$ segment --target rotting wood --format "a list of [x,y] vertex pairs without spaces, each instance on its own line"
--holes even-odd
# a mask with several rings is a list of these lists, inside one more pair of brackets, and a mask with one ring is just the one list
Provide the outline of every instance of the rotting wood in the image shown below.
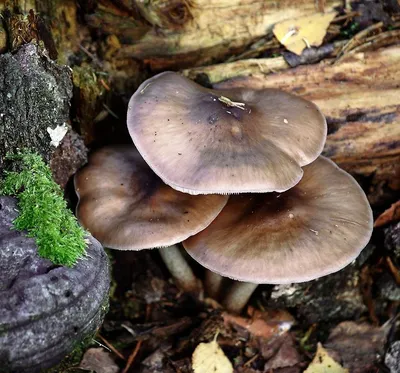
[[[219,88],[245,87],[254,89],[271,88],[282,89],[302,96],[318,105],[327,118],[329,129],[329,134],[323,154],[331,158],[343,168],[356,176],[370,178],[369,198],[372,203],[379,204],[384,190],[395,191],[400,190],[400,75],[400,44],[390,47],[370,52],[353,54],[334,65],[329,59],[315,65],[307,65],[274,73],[271,69],[260,69],[257,60],[239,61],[229,65],[231,77],[235,68],[237,77],[214,85]],[[267,66],[272,66],[266,61],[260,61]],[[219,65],[218,69],[223,70],[223,65]]]
[[279,71],[288,69],[290,66],[285,60],[283,56],[272,58],[261,58],[259,59],[255,58],[219,64],[196,68],[187,69],[182,71],[183,75],[184,75],[191,79],[199,81],[204,79],[206,76],[206,81],[211,84],[242,76],[246,77],[255,74],[266,74],[275,73]]
[[[273,73],[303,64],[314,63],[328,57],[345,58],[349,54],[353,54],[353,52],[364,52],[378,49],[385,46],[390,46],[400,41],[400,29],[383,32],[375,36],[371,40],[367,39],[364,44],[357,44],[357,50],[347,50],[348,54],[343,54],[342,52],[345,46],[349,44],[350,40],[343,40],[337,41],[331,44],[327,44],[319,48],[312,48],[304,50],[300,57],[290,52],[285,52],[283,56],[271,58],[250,58],[232,62],[228,61],[224,63],[206,66],[194,67],[182,70],[182,74],[193,80],[204,80],[205,76],[208,83],[213,84],[233,78],[237,78],[241,76],[247,76],[261,74],[268,74]],[[317,61],[313,60],[318,52],[322,52]],[[334,62],[338,62],[337,58]]]
[[[12,50],[16,49],[20,46],[34,40],[37,42],[43,42],[48,52],[49,56],[53,59],[57,58],[58,53],[58,61],[62,63],[66,63],[69,56],[78,49],[79,39],[83,36],[78,33],[77,5],[75,0],[8,0],[0,1],[0,15],[3,22],[0,22],[0,52],[6,51],[6,37],[8,37],[8,43]],[[1,23],[3,23],[4,31],[2,32]]]
[[[154,71],[169,68],[181,68],[187,66],[198,66],[229,57],[234,53],[241,53],[250,45],[270,33],[273,25],[280,21],[313,14],[319,10],[315,0],[299,0],[295,2],[288,0],[276,0],[272,1],[258,0],[172,0],[162,1],[156,0],[144,2],[136,0],[132,2],[122,1],[119,6],[109,0],[99,0],[96,8],[87,14],[86,19],[90,26],[118,37],[122,45],[116,58],[120,59],[133,58],[145,61]],[[327,0],[324,5],[324,11],[328,12],[342,7],[344,2],[336,0]]]

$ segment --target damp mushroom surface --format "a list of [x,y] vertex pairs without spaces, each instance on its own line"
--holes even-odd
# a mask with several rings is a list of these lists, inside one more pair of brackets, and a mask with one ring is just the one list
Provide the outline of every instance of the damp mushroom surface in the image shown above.
[[145,160],[153,170],[165,183],[178,190],[192,194],[228,194],[250,192],[281,192],[289,189],[299,182],[303,174],[302,167],[314,161],[321,152],[326,138],[327,130],[325,118],[314,104],[300,97],[275,89],[265,89],[258,91],[246,89],[217,90],[207,89],[173,72],[164,72],[144,82],[129,101],[127,122],[129,132],[135,145]]
[[76,211],[78,219],[104,246],[114,249],[125,250],[138,250],[156,248],[162,248],[160,252],[167,266],[176,279],[182,284],[184,289],[193,289],[195,279],[189,267],[180,255],[178,248],[174,245],[199,232],[210,224],[226,204],[228,197],[220,195],[204,195],[194,196],[177,191],[165,184],[149,167],[135,148],[131,144],[126,146],[110,146],[101,149],[91,155],[88,165],[79,171],[75,176],[74,183],[79,200]]
[[214,272],[226,277],[254,284],[283,284],[308,281],[338,271],[353,261],[369,241],[373,227],[372,211],[365,195],[358,183],[347,173],[339,168],[331,161],[321,156],[314,162],[304,168],[304,175],[300,183],[290,190],[283,193],[249,194],[231,196],[226,206],[216,219],[205,230],[183,242],[185,249],[197,262]]

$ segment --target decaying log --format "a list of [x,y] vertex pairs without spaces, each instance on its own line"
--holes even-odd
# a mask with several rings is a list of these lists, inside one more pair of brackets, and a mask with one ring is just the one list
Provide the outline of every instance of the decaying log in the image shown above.
[[51,134],[55,129],[64,127],[69,120],[70,100],[72,96],[71,70],[66,66],[58,65],[50,60],[45,56],[40,48],[33,44],[27,44],[19,48],[15,54],[7,53],[0,56],[0,175],[7,167],[6,155],[16,153],[20,150],[29,150],[40,154],[45,160],[49,162],[56,182],[64,188],[70,178],[87,160],[87,150],[81,138],[70,129],[64,138],[58,138],[56,145]]
[[99,0],[93,9],[86,9],[87,14],[86,19],[89,25],[106,33],[116,35],[122,44],[116,59],[133,58],[145,61],[154,70],[200,66],[217,60],[221,61],[235,53],[240,53],[253,43],[271,33],[272,26],[279,21],[312,14],[322,10],[326,12],[343,8],[343,2],[336,0],[317,1],[313,0],[276,0],[272,1],[258,0],[166,0],[134,1],[122,0],[118,2],[107,0]]
[[78,50],[80,36],[78,32],[77,5],[75,0],[0,0],[0,53],[6,51],[13,51],[22,45],[32,41],[41,42],[45,47],[49,56],[53,59],[57,58],[60,63],[66,63],[69,56]]
[[[370,184],[369,196],[371,203],[379,203],[381,195],[386,186],[392,191],[400,190],[400,75],[400,44],[376,51],[354,54],[335,64],[332,60],[327,60],[315,65],[308,65],[284,70],[282,59],[240,61],[229,64],[229,74],[233,76],[236,67],[236,77],[214,85],[220,88],[239,87],[250,87],[256,89],[271,87],[282,89],[302,96],[316,103],[328,119],[329,133],[324,153],[355,176],[367,177]],[[217,83],[212,79],[221,75],[217,72],[224,71],[224,64],[214,66],[215,70],[208,74],[212,66],[202,70],[196,68],[196,74],[203,73],[211,83]],[[193,76],[193,72],[186,70],[186,75]],[[279,65],[282,71],[272,73],[277,70]],[[276,69],[263,67],[274,66]]]

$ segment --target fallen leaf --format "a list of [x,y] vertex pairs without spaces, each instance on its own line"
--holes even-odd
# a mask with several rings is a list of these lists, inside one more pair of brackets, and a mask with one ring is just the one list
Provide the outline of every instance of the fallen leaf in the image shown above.
[[343,365],[353,373],[360,373],[369,371],[373,369],[376,363],[384,353],[384,347],[386,343],[386,338],[391,326],[390,322],[380,327],[374,326],[367,323],[358,323],[351,321],[346,321],[339,324],[333,329],[324,345],[332,356],[338,356],[343,363]]
[[303,373],[348,373],[349,371],[345,369],[339,364],[329,356],[328,352],[324,349],[320,343],[318,343],[317,351],[314,358],[308,367]]
[[374,228],[380,227],[389,223],[394,222],[400,220],[400,200],[395,203],[391,205],[391,207],[383,212],[376,220],[374,224]]
[[287,312],[283,310],[274,310],[260,311],[253,308],[249,307],[248,313],[251,318],[246,318],[234,315],[224,312],[222,315],[225,325],[229,325],[235,327],[239,326],[240,327],[247,330],[251,335],[268,339],[282,334],[290,329],[294,322],[293,317]]
[[233,373],[233,367],[231,363],[222,350],[219,346],[216,340],[217,334],[213,341],[208,343],[200,343],[196,348],[192,356],[192,366],[194,373]]
[[79,366],[79,368],[96,371],[94,372],[99,373],[115,373],[119,372],[119,368],[116,364],[112,358],[110,353],[106,352],[103,348],[89,348],[85,353]]
[[293,339],[291,338],[289,334],[286,334],[283,342],[273,357],[267,361],[264,367],[265,372],[274,371],[279,368],[287,368],[296,366],[297,364],[301,362],[300,355],[295,347]]
[[318,13],[308,16],[291,19],[276,23],[273,28],[273,32],[277,39],[290,51],[298,55],[300,55],[306,47],[315,46],[320,46],[322,43],[329,25],[336,15],[336,12],[332,12],[328,13]]

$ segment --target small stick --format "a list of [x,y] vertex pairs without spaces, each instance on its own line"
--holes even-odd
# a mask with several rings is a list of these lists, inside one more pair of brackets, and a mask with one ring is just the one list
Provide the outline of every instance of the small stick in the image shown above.
[[280,41],[281,44],[284,44],[288,39],[294,35],[298,34],[297,33],[297,30],[294,28],[290,29],[287,33],[287,34],[284,35]]
[[312,333],[316,330],[317,324],[315,323],[313,324],[312,324],[305,334],[300,340],[300,347],[303,349],[301,350],[305,350],[305,345],[309,339]]
[[386,261],[391,272],[398,286],[399,284],[400,286],[400,273],[399,271],[393,263],[390,257],[386,257]]
[[224,96],[220,96],[219,98],[218,96],[218,100],[223,103],[227,105],[227,106],[234,107],[238,108],[242,110],[245,110],[244,105],[245,107],[245,103],[237,102],[235,102]]
[[122,373],[127,373],[132,365],[139,351],[143,341],[141,340],[139,340],[136,345],[134,349],[129,357],[126,365]]
[[249,367],[252,363],[253,362],[259,357],[259,354],[258,353],[256,354],[245,363],[244,364],[245,367]]
[[365,39],[370,33],[383,27],[383,22],[379,22],[379,23],[374,24],[356,34],[353,38],[351,38],[348,42],[342,49],[339,53],[335,61],[335,63],[342,59],[343,56],[351,50],[363,43],[363,39]]
[[103,106],[106,111],[115,118],[118,119],[119,119],[118,115],[113,112],[104,102],[103,105]]
[[107,91],[110,91],[111,90],[107,83],[103,80],[105,79],[101,79],[99,80],[100,82]]
[[80,43],[79,47],[81,50],[91,58],[93,63],[94,63],[100,67],[102,68],[103,67],[102,64],[96,56],[90,52],[89,51],[89,50],[82,45]]
[[124,360],[126,360],[124,356],[109,342],[101,335],[99,333],[98,336],[107,347],[116,355],[121,359]]
[[309,48],[307,49],[311,48],[311,46],[309,42],[306,38],[303,37],[302,39],[305,44],[306,44],[306,48]]
[[400,30],[391,30],[393,31],[388,31],[365,39],[364,43],[356,47],[347,53],[346,56],[354,54],[365,51],[366,50],[371,49],[371,47],[377,48],[383,46],[385,46],[385,41],[388,40],[389,44],[393,39],[397,39],[400,35]]
[[345,14],[341,16],[336,17],[331,23],[335,23],[355,17],[360,15],[360,13],[356,11],[354,11]]

